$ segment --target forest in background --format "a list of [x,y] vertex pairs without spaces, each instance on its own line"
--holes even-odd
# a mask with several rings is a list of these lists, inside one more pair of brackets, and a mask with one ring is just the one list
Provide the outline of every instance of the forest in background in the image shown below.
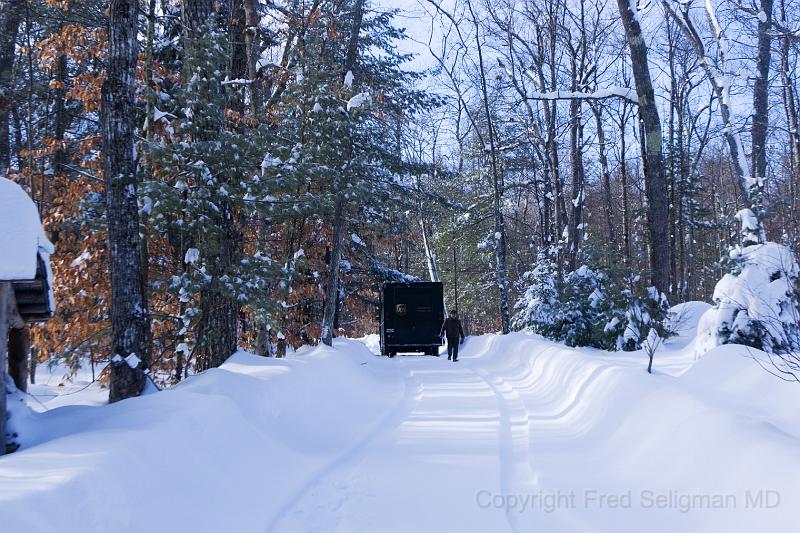
[[[447,307],[457,307],[471,334],[508,330],[538,271],[561,295],[589,270],[600,273],[633,297],[647,299],[651,285],[671,302],[710,300],[716,283],[731,267],[720,259],[743,240],[735,215],[747,207],[755,214],[755,242],[769,239],[797,251],[800,160],[797,87],[800,10],[787,0],[627,3],[545,0],[423,2],[431,29],[428,47],[434,66],[427,72],[411,72],[397,13],[362,0],[265,2],[258,0],[60,1],[7,0],[0,11],[0,165],[34,197],[57,252],[53,258],[57,314],[47,325],[33,327],[34,360],[96,358],[135,353],[159,384],[177,383],[190,372],[217,366],[239,345],[272,355],[337,335],[360,336],[376,330],[378,288],[383,281],[417,278],[444,281]],[[577,294],[576,313],[586,312],[585,295]]]

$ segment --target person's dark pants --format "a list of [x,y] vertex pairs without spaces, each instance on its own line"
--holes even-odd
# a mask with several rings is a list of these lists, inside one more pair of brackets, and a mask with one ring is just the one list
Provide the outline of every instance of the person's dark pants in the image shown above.
[[457,360],[458,356],[459,340],[458,338],[447,338],[447,342],[448,358],[449,359]]

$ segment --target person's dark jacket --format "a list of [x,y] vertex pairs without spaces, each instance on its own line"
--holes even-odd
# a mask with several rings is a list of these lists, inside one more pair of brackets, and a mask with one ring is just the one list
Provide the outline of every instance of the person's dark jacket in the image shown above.
[[445,334],[448,340],[452,340],[457,341],[459,338],[464,339],[464,334],[460,320],[456,318],[448,317],[444,322],[441,329],[441,333]]

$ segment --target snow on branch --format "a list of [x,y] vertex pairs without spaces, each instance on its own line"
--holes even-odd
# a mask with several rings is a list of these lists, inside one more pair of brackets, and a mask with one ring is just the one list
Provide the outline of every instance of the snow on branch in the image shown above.
[[[782,22],[773,18],[770,22],[772,29],[778,33],[772,35],[773,38],[787,38],[792,41],[796,42],[800,41],[800,28],[793,28],[784,22]],[[767,20],[765,12],[761,9],[757,10],[750,6],[740,4],[735,7],[741,11],[756,18],[764,24]]]
[[252,81],[254,80],[242,79],[229,79],[226,77],[227,78],[220,83],[225,86],[230,85],[248,85],[254,82]]
[[638,105],[639,101],[636,91],[630,88],[618,87],[610,87],[593,92],[565,91],[538,92],[529,94],[525,97],[530,100],[573,100],[577,99],[584,100],[598,100],[612,98],[621,98]]

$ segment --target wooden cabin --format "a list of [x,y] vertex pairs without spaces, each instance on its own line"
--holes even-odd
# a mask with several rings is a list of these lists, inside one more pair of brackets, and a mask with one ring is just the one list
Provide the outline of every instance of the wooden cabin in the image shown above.
[[49,259],[54,247],[45,235],[36,206],[26,192],[13,182],[0,176],[0,456],[6,452],[6,384],[9,377],[19,390],[27,390],[30,349],[30,336],[27,324],[46,321],[51,318],[54,310]]

